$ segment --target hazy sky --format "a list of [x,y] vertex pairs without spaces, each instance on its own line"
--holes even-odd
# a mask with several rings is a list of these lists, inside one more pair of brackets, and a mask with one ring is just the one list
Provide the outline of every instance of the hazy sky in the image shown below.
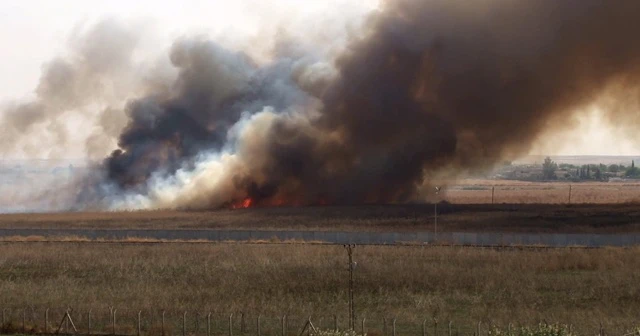
[[[363,14],[377,6],[379,0],[279,0],[275,1],[257,0],[230,1],[226,0],[185,0],[179,1],[129,0],[92,1],[82,0],[0,0],[0,41],[3,51],[0,66],[0,102],[29,99],[37,84],[43,64],[57,55],[63,54],[70,34],[78,27],[106,17],[114,17],[141,23],[153,32],[154,38],[148,42],[149,49],[165,50],[173,39],[180,36],[198,34],[215,37],[234,36],[250,36],[277,30],[282,21],[300,19],[313,13],[329,15],[346,11]],[[593,108],[572,125],[572,130],[549,141],[543,141],[532,150],[535,154],[596,155],[634,155],[640,153],[635,144],[612,127],[604,125],[598,116],[598,108]]]

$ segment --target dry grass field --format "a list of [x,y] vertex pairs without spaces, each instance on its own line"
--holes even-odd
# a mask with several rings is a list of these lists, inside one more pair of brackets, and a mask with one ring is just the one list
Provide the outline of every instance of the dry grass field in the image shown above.
[[[159,244],[155,245],[74,243],[1,243],[0,251],[0,306],[18,308],[26,307],[53,308],[72,307],[77,310],[106,311],[111,305],[123,312],[142,310],[146,312],[159,310],[212,312],[221,315],[244,312],[249,316],[262,315],[265,320],[286,314],[298,317],[339,315],[343,322],[347,315],[348,274],[345,250],[340,246],[274,245]],[[398,319],[400,325],[420,323],[424,318],[437,318],[443,327],[449,319],[457,326],[472,326],[478,321],[488,324],[534,324],[541,321],[570,323],[587,334],[594,334],[600,322],[613,334],[620,334],[640,322],[640,266],[639,249],[611,249],[501,250],[440,247],[363,247],[355,248],[355,306],[359,317],[367,316],[372,328],[385,317]]]
[[[23,214],[0,214],[0,228],[99,228],[106,229],[127,228],[150,229],[222,229],[299,230],[432,231],[434,222],[433,216],[434,206],[429,204],[401,205],[289,207],[256,208],[199,212],[181,211],[148,211],[93,213]],[[522,232],[599,233],[613,233],[640,232],[640,204],[582,204],[578,205],[546,204],[443,204],[438,205],[438,230],[443,231]]]
[[[463,180],[458,183],[445,188],[445,192],[441,198],[452,203],[461,204],[489,204],[493,203],[524,204],[565,204],[570,202],[574,204],[605,204],[640,203],[640,183],[633,182],[588,182],[576,183],[554,182],[547,183],[500,180]],[[571,200],[568,199],[571,190]]]

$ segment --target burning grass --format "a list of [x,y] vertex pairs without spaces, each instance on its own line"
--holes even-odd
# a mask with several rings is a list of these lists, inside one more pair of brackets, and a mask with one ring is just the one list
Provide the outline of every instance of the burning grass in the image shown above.
[[[90,213],[22,214],[0,215],[0,228],[35,228],[58,229],[88,228],[105,229],[211,229],[234,230],[297,230],[336,231],[433,231],[433,204],[408,204],[402,205],[328,206],[302,207],[260,207],[244,209],[200,212],[190,211],[149,211]],[[438,230],[443,231],[582,233],[620,233],[640,231],[640,204],[459,204],[443,203],[438,206]]]

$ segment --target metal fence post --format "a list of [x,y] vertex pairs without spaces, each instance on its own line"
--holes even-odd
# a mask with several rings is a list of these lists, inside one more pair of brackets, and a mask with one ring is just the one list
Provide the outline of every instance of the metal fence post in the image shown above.
[[394,318],[392,322],[392,335],[395,336],[396,336],[396,318]]
[[117,309],[113,309],[112,314],[112,335],[116,335],[116,315]]
[[186,318],[187,312],[185,311],[183,312],[182,327],[182,335],[185,336],[186,336]]
[[44,328],[44,333],[47,334],[48,332],[48,317],[49,309],[48,307],[45,311]]
[[69,316],[65,316],[69,318],[65,318],[65,329],[67,332],[67,334],[70,334],[69,329],[70,331],[69,325],[69,321],[70,317],[69,313],[70,313],[70,308],[68,307],[66,311],[66,314],[69,315]]
[[256,324],[257,330],[257,336],[261,336],[261,317],[262,316],[258,315]]
[[241,312],[241,324],[240,333],[245,333],[246,331],[245,317],[245,313],[243,312]]
[[233,314],[230,314],[229,317],[229,331],[228,329],[229,336],[232,336],[233,334],[233,329],[232,331],[233,323]]
[[161,332],[162,336],[166,335],[165,334],[165,311],[163,310],[161,314]]
[[286,315],[283,315],[281,319],[281,332],[282,336],[285,336],[286,334]]
[[453,322],[449,321],[448,326],[448,335],[451,336],[452,336],[452,323]]
[[209,312],[207,316],[207,336],[210,336],[211,334],[211,312]]
[[492,189],[491,203],[494,204],[495,187],[496,186],[493,186]]
[[142,311],[140,311],[138,312],[137,327],[137,335],[140,336],[141,334],[141,315]]
[[424,319],[422,325],[422,336],[426,336],[426,327],[427,319]]
[[434,317],[434,336],[437,336],[438,324],[437,318],[436,320]]
[[481,336],[480,335],[481,321],[480,323],[480,320],[477,324],[477,336]]
[[365,325],[366,319],[367,318],[363,317],[362,322],[361,328],[362,334],[362,336],[365,336],[366,334],[366,329]]

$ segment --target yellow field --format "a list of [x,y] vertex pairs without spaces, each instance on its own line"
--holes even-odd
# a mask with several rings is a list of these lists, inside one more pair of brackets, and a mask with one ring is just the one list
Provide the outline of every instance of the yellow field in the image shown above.
[[441,199],[454,203],[463,204],[483,204],[492,203],[492,193],[494,203],[507,203],[511,204],[530,203],[548,204],[567,203],[599,203],[604,204],[627,203],[640,203],[640,183],[597,182],[583,183],[566,183],[560,182],[542,183],[496,180],[463,180],[454,185],[445,187]]

